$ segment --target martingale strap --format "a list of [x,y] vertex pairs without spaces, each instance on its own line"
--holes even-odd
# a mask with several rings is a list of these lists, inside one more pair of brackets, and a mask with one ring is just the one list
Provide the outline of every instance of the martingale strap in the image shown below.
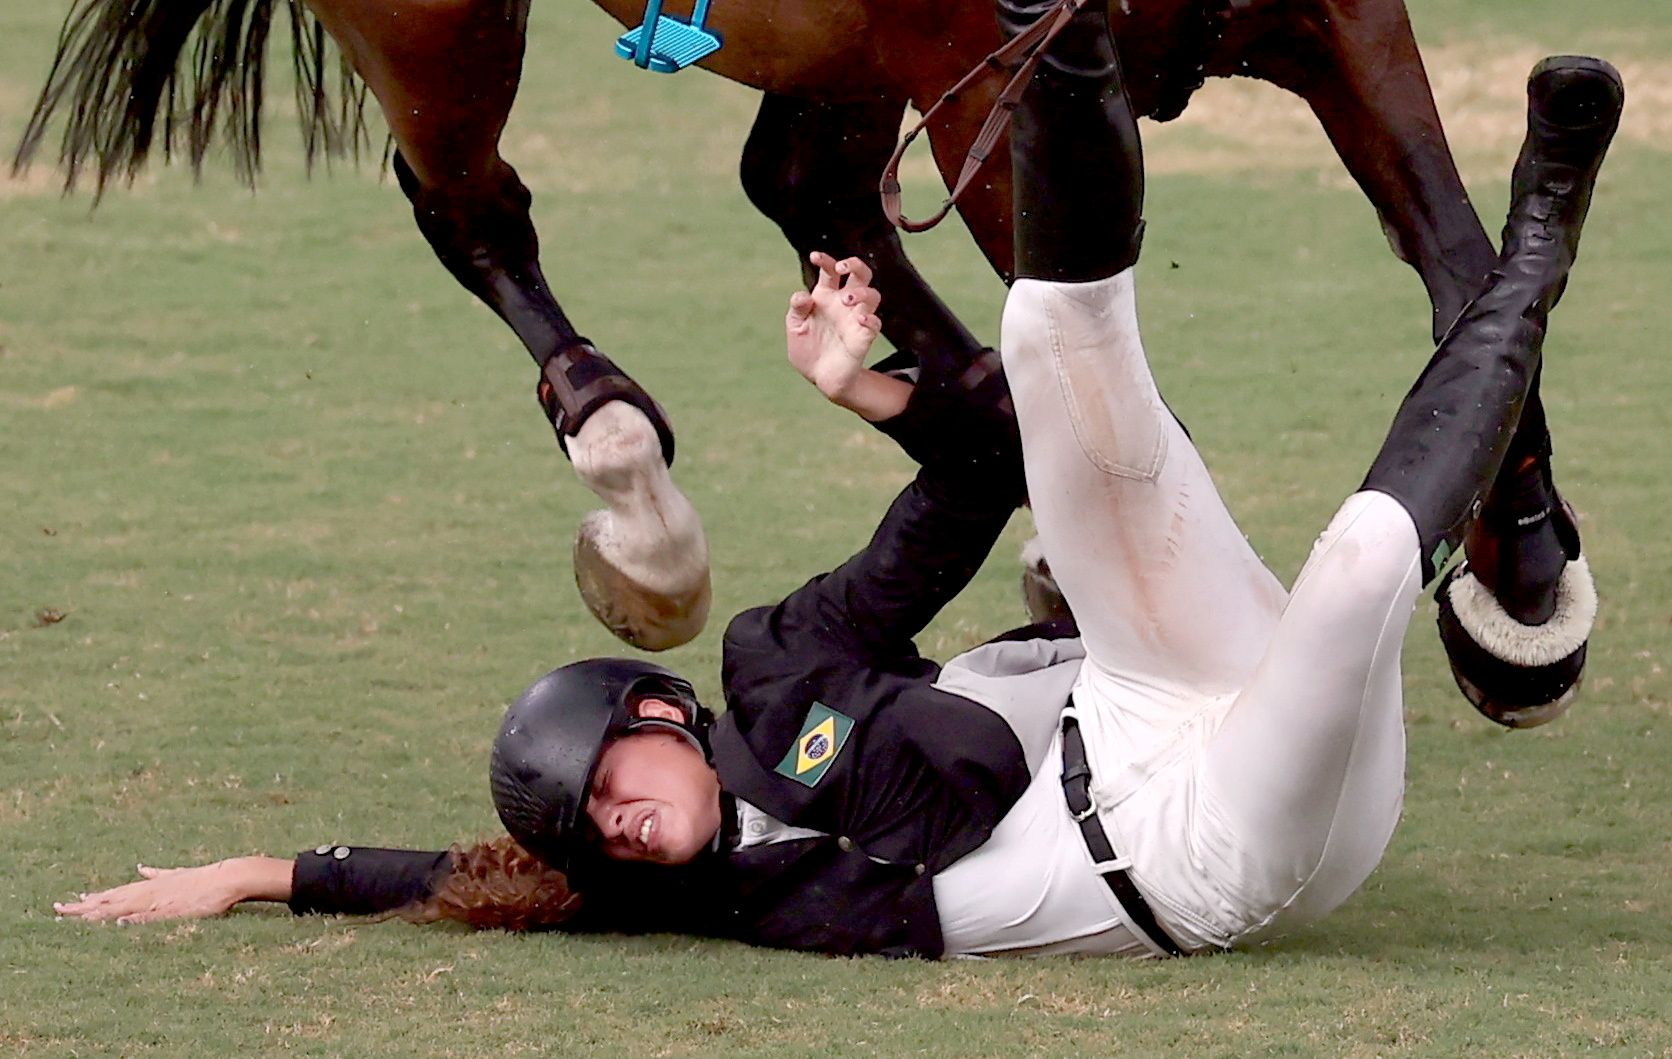
[[[1061,0],[1049,14],[1036,20],[1032,26],[992,53],[941,96],[903,138],[886,165],[880,183],[883,210],[890,223],[909,233],[931,230],[947,216],[973,181],[1013,119],[1015,110],[1047,47],[1088,0]],[[971,85],[994,73],[1013,72],[967,152],[957,181],[937,212],[922,222],[904,216],[898,174],[905,154],[919,134],[929,126],[943,106],[956,101]]]

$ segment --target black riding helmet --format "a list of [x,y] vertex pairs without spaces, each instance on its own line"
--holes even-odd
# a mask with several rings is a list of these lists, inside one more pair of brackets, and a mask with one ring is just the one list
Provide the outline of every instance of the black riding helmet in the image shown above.
[[[714,717],[698,702],[691,684],[668,669],[639,660],[603,658],[574,663],[555,670],[536,681],[509,707],[493,747],[490,764],[490,782],[495,808],[512,838],[553,868],[569,872],[579,847],[591,833],[585,811],[595,768],[605,746],[613,739],[634,732],[656,729],[675,732],[708,757],[707,733]],[[650,697],[681,707],[684,722],[633,716],[633,706]]]

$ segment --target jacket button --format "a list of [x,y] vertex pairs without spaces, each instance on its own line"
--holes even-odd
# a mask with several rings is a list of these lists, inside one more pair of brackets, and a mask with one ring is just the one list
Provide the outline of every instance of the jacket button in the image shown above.
[[837,844],[839,849],[844,852],[851,852],[855,847],[854,842],[847,836],[838,837]]
[[329,855],[334,847],[330,844],[325,844],[316,848],[314,851],[316,855],[323,856]]
[[346,860],[350,855],[350,851],[349,847],[343,846],[337,846],[332,852],[332,856],[339,861]]
[[915,872],[919,877],[927,873],[926,864],[918,863],[915,867]]

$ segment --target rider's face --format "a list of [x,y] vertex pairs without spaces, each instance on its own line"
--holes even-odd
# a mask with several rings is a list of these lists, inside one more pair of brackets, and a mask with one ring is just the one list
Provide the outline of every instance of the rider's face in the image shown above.
[[[669,864],[687,864],[709,845],[720,826],[720,788],[717,775],[699,750],[675,733],[652,729],[623,736],[607,746],[596,767],[586,813],[602,838],[602,851],[611,859]],[[682,715],[678,708],[653,699],[639,703],[640,716],[678,720]]]

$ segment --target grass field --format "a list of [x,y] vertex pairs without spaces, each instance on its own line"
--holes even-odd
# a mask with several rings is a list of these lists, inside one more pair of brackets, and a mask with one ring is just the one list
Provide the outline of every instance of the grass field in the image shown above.
[[[30,1055],[935,1055],[1672,1056],[1672,713],[1672,535],[1668,535],[1672,298],[1672,19],[1662,1],[1410,0],[1476,205],[1498,216],[1520,132],[1521,78],[1541,53],[1591,49],[1623,67],[1632,101],[1588,226],[1584,260],[1552,328],[1545,379],[1565,491],[1578,508],[1604,600],[1582,705],[1549,729],[1507,734],[1476,716],[1451,686],[1424,599],[1407,644],[1409,787],[1403,828],[1365,890],[1326,923],[1261,952],[1170,963],[840,961],[675,938],[515,937],[250,911],[202,924],[116,929],[55,922],[49,902],[154,865],[337,841],[432,846],[493,832],[484,757],[504,702],[546,667],[618,648],[580,607],[569,572],[569,537],[591,498],[569,472],[532,400],[532,368],[511,336],[438,268],[376,164],[307,178],[282,116],[269,122],[270,166],[256,196],[216,166],[202,180],[157,167],[93,212],[42,170],[0,184],[0,1053]],[[585,4],[542,4],[507,152],[536,192],[548,272],[576,321],[671,406],[682,440],[676,475],[708,521],[719,616],[775,597],[856,549],[909,467],[888,444],[817,400],[782,362],[778,320],[795,275],[790,252],[739,191],[734,171],[755,98],[701,72],[654,79],[608,57],[614,24]],[[1147,128],[1151,182],[1143,312],[1156,370],[1251,538],[1284,579],[1363,468],[1427,347],[1427,303],[1306,115],[1274,89],[1218,83],[1180,124]],[[0,10],[0,143],[15,142],[66,3],[56,0]],[[922,642],[941,658],[1016,622],[1014,538]],[[912,241],[922,267],[982,335],[994,336],[1001,290],[959,229]],[[669,659],[716,700],[720,622]]]

